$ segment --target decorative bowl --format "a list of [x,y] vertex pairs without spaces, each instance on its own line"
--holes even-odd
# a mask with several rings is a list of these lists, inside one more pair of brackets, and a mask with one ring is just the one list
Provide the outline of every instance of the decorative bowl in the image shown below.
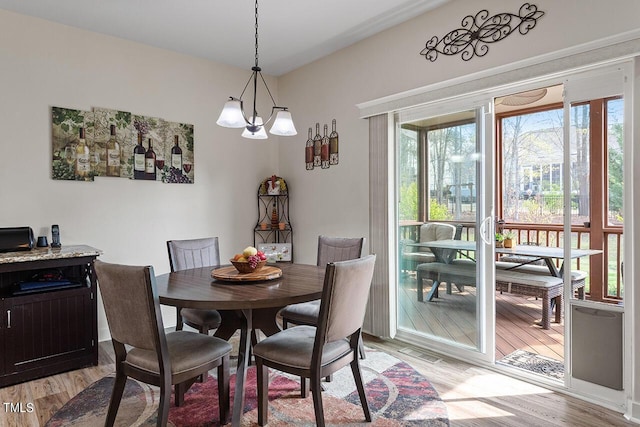
[[266,264],[266,260],[259,261],[255,268],[252,268],[248,262],[242,262],[231,260],[230,259],[231,264],[235,267],[238,272],[242,274],[253,273],[259,271]]

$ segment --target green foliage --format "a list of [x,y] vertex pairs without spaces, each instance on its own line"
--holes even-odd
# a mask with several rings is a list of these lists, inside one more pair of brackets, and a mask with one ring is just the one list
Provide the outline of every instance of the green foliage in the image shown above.
[[62,108],[58,107],[52,107],[52,125],[59,125],[61,129],[65,132],[76,133],[79,128],[83,126],[84,118],[83,112],[79,110],[75,110]]
[[[620,217],[622,216],[623,204],[623,177],[623,154],[622,150],[618,150],[608,149],[608,170],[609,192],[609,211]],[[617,136],[618,141],[622,141],[622,124],[617,124],[613,126],[613,134]]]
[[432,198],[430,199],[429,216],[429,220],[453,220],[453,215],[449,210],[446,204],[442,204],[438,203],[436,199]]
[[418,200],[417,182],[413,182],[411,183],[400,187],[399,217],[400,220],[417,220],[418,210],[417,206]]
[[193,142],[194,144],[193,135],[193,125],[183,124],[182,123],[179,125],[182,131],[187,144],[187,148],[188,150],[193,152]]
[[122,128],[123,129],[129,126],[131,122],[131,118],[132,114],[128,112],[121,111],[117,111],[115,115],[115,123],[118,128]]

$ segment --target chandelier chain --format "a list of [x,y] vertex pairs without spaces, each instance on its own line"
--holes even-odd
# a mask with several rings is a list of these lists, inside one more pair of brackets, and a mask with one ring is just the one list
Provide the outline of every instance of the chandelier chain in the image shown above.
[[259,66],[258,55],[258,0],[256,0],[255,5],[255,66],[257,67]]

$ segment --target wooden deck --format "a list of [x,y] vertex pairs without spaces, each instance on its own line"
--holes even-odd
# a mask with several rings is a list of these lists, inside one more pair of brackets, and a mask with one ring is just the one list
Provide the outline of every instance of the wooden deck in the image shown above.
[[[417,295],[415,273],[401,279],[400,285],[398,314],[400,326],[412,328],[417,331],[446,338],[458,343],[474,346],[477,341],[476,320],[476,287],[466,287],[462,293],[454,289],[451,295],[446,294],[444,284],[439,289],[439,297],[431,302],[417,302]],[[564,361],[564,325],[555,323],[552,318],[551,329],[544,331],[538,323],[542,316],[542,302],[532,297],[496,293],[496,361],[519,349],[542,355],[560,361]]]

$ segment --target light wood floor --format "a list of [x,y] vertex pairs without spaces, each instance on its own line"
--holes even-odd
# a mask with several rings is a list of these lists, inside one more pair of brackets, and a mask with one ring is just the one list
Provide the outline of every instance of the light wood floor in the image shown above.
[[[378,348],[407,362],[413,366],[430,380],[447,406],[452,426],[514,426],[519,427],[546,426],[572,426],[591,427],[636,425],[624,420],[622,415],[590,403],[517,380],[486,369],[473,366],[450,358],[442,357],[436,362],[430,362],[422,357],[416,357],[406,354],[408,345],[395,341],[387,341],[364,336],[366,346]],[[72,397],[100,378],[114,371],[112,346],[110,342],[102,342],[99,346],[99,365],[0,389],[1,402],[22,403],[25,409],[30,402],[35,408],[34,412],[14,413],[3,412],[0,416],[0,426],[34,427],[43,426],[53,413]],[[308,404],[312,405],[311,397]]]
[[[399,325],[421,332],[446,338],[455,342],[475,347],[477,341],[476,310],[476,288],[467,286],[462,293],[455,288],[451,294],[446,293],[445,285],[439,286],[439,297],[430,302],[417,302],[417,295],[415,273],[402,278],[399,296]],[[552,321],[550,330],[543,330],[539,325],[542,315],[542,301],[533,297],[526,297],[518,295],[496,293],[496,361],[519,349],[546,356],[561,362],[564,360],[564,324]]]

